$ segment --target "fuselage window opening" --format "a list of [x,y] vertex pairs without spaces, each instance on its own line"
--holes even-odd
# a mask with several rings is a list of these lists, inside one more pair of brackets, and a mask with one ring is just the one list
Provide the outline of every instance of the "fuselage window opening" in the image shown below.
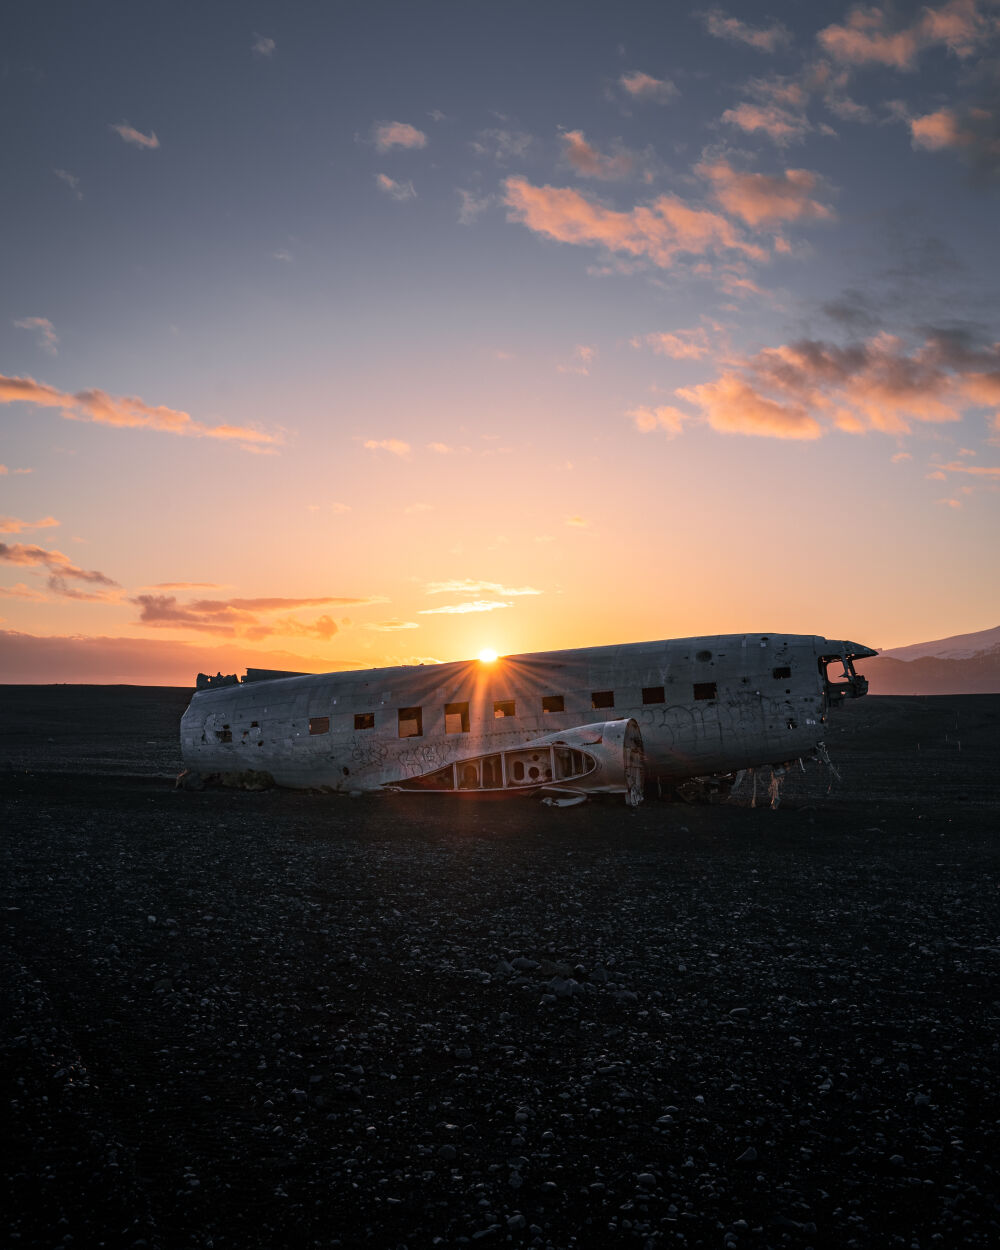
[[500,700],[494,702],[493,706],[495,719],[500,719],[510,717],[514,717],[516,714],[515,700]]
[[422,736],[422,707],[417,707],[399,708],[398,715],[398,737],[403,738]]
[[493,755],[482,758],[482,784],[484,789],[500,788],[502,784],[502,764],[500,755]]
[[693,694],[694,700],[715,700],[717,697],[717,683],[713,682],[701,682],[693,684]]
[[374,713],[361,713],[354,715],[354,727],[355,731],[373,729],[375,726],[375,717]]
[[216,731],[216,736],[218,741],[224,743],[232,743],[232,733],[231,728],[228,724],[224,724],[221,729]]
[[542,697],[542,708],[543,714],[560,713],[564,711],[564,695],[550,695]]
[[592,693],[591,702],[592,709],[610,708],[614,706],[614,691],[599,691]]
[[665,690],[663,686],[656,686],[642,688],[642,702],[644,705],[649,704],[659,704],[665,702]]
[[772,675],[774,679],[779,680],[789,679],[791,676],[791,670],[790,666],[780,666],[774,668],[772,671]]
[[470,727],[469,702],[457,702],[455,703],[445,703],[444,708],[445,734],[454,734],[469,733]]
[[309,720],[309,731],[310,735],[317,735],[328,734],[330,727],[330,718],[326,716],[321,717],[311,717]]

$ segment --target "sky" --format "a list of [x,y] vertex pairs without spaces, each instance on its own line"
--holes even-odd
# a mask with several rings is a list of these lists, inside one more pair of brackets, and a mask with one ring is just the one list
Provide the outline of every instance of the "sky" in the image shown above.
[[802,632],[887,648],[992,627],[1000,621],[1000,263],[1000,4],[992,0],[864,6],[745,2],[727,9],[670,3],[339,3],[36,4],[7,7],[0,56],[0,680],[191,684],[195,673],[259,667],[320,671],[728,632]]

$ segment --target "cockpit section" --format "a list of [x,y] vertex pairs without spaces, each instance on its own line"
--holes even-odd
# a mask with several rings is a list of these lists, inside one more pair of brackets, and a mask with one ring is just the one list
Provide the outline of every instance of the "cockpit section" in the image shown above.
[[834,643],[827,641],[831,649],[820,654],[818,658],[819,669],[823,679],[824,693],[829,705],[835,705],[847,698],[858,698],[867,694],[869,687],[867,679],[855,671],[854,660],[877,655],[876,650],[848,641]]

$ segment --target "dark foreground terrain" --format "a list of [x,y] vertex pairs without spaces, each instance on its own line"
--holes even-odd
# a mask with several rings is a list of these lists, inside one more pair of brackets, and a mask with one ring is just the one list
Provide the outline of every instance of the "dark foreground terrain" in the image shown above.
[[185,692],[126,688],[1,688],[0,1038],[6,1150],[0,1206],[4,1246],[301,1247],[506,1245],[547,1247],[985,1247],[1000,1244],[1000,926],[996,850],[1000,826],[1000,696],[868,699],[842,710],[828,739],[840,783],[818,768],[790,780],[780,809],[651,802],[634,814],[615,802],[553,812],[523,800],[481,807],[427,794],[356,800],[284,792],[174,791],[176,728]]

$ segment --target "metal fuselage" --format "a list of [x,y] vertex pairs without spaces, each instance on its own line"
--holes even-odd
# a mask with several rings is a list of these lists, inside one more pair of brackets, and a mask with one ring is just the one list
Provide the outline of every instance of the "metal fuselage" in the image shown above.
[[[202,772],[267,771],[280,786],[351,792],[388,789],[474,756],[509,749],[555,732],[632,717],[640,727],[648,777],[669,782],[791,760],[810,753],[823,739],[829,706],[864,693],[868,685],[853,672],[852,659],[877,653],[857,644],[814,636],[771,633],[698,637],[509,656],[487,663],[474,661],[298,676],[223,686],[197,691],[181,722],[182,756],[187,767]],[[828,663],[844,670],[827,676]]]

